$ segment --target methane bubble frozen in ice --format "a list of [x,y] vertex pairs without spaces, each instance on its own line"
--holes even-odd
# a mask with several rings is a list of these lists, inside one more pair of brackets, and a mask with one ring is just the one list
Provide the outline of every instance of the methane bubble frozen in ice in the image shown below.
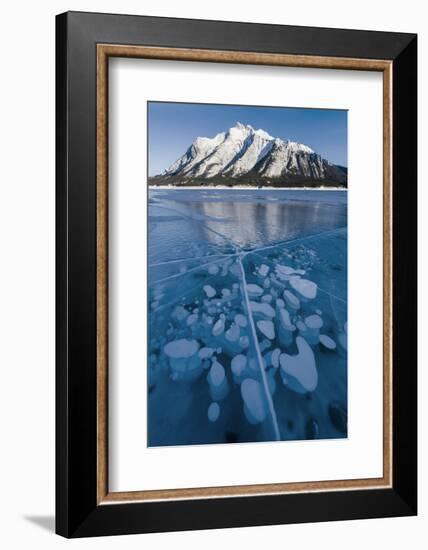
[[[264,338],[260,343],[259,341],[259,348],[261,353],[270,348],[271,344],[270,340],[268,338]],[[269,323],[269,321],[267,321],[265,322]]]
[[287,347],[292,343],[293,339],[293,335],[296,327],[292,324],[288,310],[284,308],[280,308],[278,311],[279,320],[278,325],[278,335],[280,343],[284,346]]
[[275,337],[275,330],[272,321],[262,320],[261,320],[257,322],[257,326],[260,332],[270,340],[273,340]]
[[213,402],[209,405],[207,415],[208,413],[208,418],[210,422],[215,422],[218,420],[220,413],[220,407],[217,402]]
[[170,358],[177,359],[184,358],[188,358],[196,354],[199,349],[199,345],[197,341],[193,340],[179,339],[180,340],[172,341],[165,345],[164,350],[165,354]]
[[164,293],[161,288],[157,287],[158,288],[155,288],[153,292],[153,297],[154,295],[155,300],[160,300],[164,297]]
[[236,354],[238,355],[234,356],[231,362],[231,368],[234,380],[238,384],[242,381],[242,377],[245,372],[247,363],[247,359],[245,355],[241,354]]
[[270,351],[264,355],[263,359],[265,368],[274,367],[272,368],[277,369],[279,366],[279,357],[281,352],[279,348]]
[[290,280],[292,276],[299,278],[301,274],[305,274],[305,271],[301,270],[296,270],[288,266],[278,264],[275,268],[276,276],[282,281],[286,281]]
[[270,351],[264,355],[263,358],[264,368],[266,369],[272,366],[272,352]]
[[305,323],[308,328],[309,329],[314,330],[318,330],[323,326],[323,322],[321,317],[317,314],[313,314],[305,318]]
[[207,377],[211,397],[213,401],[220,401],[224,399],[228,395],[229,388],[224,368],[218,361],[213,361],[211,368]]
[[259,285],[250,283],[246,285],[247,292],[249,297],[252,298],[256,298],[262,296],[264,291],[263,290]]
[[275,317],[275,312],[274,310],[269,304],[256,302],[254,301],[250,301],[250,307],[252,312],[255,316],[259,316],[264,317],[267,319],[271,319]]
[[172,314],[173,319],[178,320],[176,321],[181,322],[185,320],[189,315],[189,311],[186,310],[183,306],[179,305],[177,306],[176,306]]
[[269,278],[265,278],[263,282],[263,286],[265,289],[269,289],[271,285],[271,283]]
[[247,419],[251,424],[257,424],[263,422],[267,415],[268,411],[261,385],[259,382],[251,378],[245,378],[241,385],[241,395],[244,402],[244,412]]
[[198,314],[192,313],[187,319],[187,326],[190,326],[194,324],[198,319]]
[[239,340],[239,344],[242,349],[245,349],[249,347],[249,340],[248,336],[241,336]]
[[336,344],[332,338],[327,335],[323,334],[322,333],[319,337],[319,341],[325,349],[330,350],[335,350],[336,348]]
[[222,334],[223,334],[225,326],[224,319],[221,318],[217,320],[217,321],[214,325],[212,331],[212,335],[215,336],[219,336]]
[[242,314],[239,314],[239,313],[235,315],[234,320],[235,322],[239,327],[244,328],[247,326],[248,322],[246,317]]
[[200,357],[198,356],[199,344],[196,340],[179,339],[168,343],[165,345],[164,350],[165,355],[169,358],[169,364],[175,379],[192,380],[198,377],[201,373],[203,369]]
[[208,272],[210,275],[214,275],[218,274],[219,270],[219,267],[215,264],[211,264],[208,268]]
[[216,290],[210,285],[204,285],[203,289],[208,298],[213,298],[216,294]]
[[271,354],[272,360],[272,365],[274,368],[278,368],[279,366],[279,362],[280,354],[281,352],[279,348],[276,348],[276,349],[272,351],[272,356]]
[[253,357],[250,357],[248,361],[249,369],[250,369],[249,373],[250,376],[254,376],[258,377],[259,373],[259,365],[257,360]]
[[306,300],[310,300],[315,298],[317,294],[317,284],[307,279],[302,279],[299,277],[291,277],[289,282],[291,287],[298,293],[300,298]]
[[305,318],[305,324],[307,328],[305,337],[309,343],[314,344],[318,343],[319,339],[319,333],[320,329],[323,325],[323,321],[321,317],[317,314],[313,314]]
[[287,305],[292,311],[296,311],[300,309],[300,301],[292,292],[288,290],[284,290],[283,296],[285,301]]
[[298,351],[298,355],[289,355],[284,353],[280,355],[281,374],[288,387],[299,393],[311,392],[316,389],[318,382],[318,374],[314,354],[309,344],[301,336],[297,336],[296,343]]
[[258,273],[259,275],[264,278],[265,277],[268,275],[269,271],[269,266],[265,265],[266,264],[262,264],[259,266]]
[[209,347],[204,347],[199,350],[199,356],[202,360],[210,358],[213,354],[214,353],[214,349]]
[[306,324],[301,320],[299,320],[296,322],[296,326],[299,332],[299,335],[305,338],[307,337],[308,330]]
[[232,324],[230,328],[226,331],[225,336],[227,340],[231,342],[235,342],[239,340],[240,336],[240,330],[238,325],[236,324]]

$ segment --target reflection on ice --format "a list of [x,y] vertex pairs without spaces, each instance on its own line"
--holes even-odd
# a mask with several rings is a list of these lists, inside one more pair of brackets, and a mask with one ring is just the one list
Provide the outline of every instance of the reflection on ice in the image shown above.
[[149,203],[156,209],[156,220],[149,234],[149,398],[148,402],[149,446],[346,437],[347,383],[347,263],[346,192],[303,191],[299,193],[283,191],[155,190]]

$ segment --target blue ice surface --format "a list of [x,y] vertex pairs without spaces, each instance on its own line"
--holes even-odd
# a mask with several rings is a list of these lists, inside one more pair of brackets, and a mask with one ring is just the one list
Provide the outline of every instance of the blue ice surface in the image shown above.
[[[233,443],[342,438],[347,436],[347,192],[330,190],[206,189],[150,189],[148,213],[148,312],[148,446]],[[315,298],[300,294],[298,279],[316,284]],[[292,330],[283,332],[280,307],[286,308]],[[300,299],[297,311],[285,303],[284,291]],[[319,335],[329,336],[336,349],[328,349],[320,340]],[[308,319],[321,321],[321,329],[312,328]],[[235,368],[240,361],[246,364],[237,377]],[[280,364],[272,365],[272,355],[280,358]]]

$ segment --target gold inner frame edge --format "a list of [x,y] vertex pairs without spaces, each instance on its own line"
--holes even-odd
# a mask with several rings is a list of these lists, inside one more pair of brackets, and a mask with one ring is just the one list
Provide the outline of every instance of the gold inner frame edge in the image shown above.
[[[115,503],[253,496],[260,495],[384,488],[392,487],[392,421],[393,417],[392,390],[392,99],[392,61],[280,54],[232,51],[120,45],[116,44],[97,44],[97,80],[96,109],[97,125],[96,142],[97,160],[96,193],[97,211],[96,215],[97,233],[96,251],[97,257],[97,330],[96,334],[97,350],[97,505],[106,505]],[[112,492],[108,488],[108,61],[109,57],[120,57],[226,63],[351,70],[376,71],[383,73],[383,476],[378,478],[260,484],[233,486]]]

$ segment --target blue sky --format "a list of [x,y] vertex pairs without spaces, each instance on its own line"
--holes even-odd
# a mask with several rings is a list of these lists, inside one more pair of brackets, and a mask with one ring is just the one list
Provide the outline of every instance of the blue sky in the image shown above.
[[347,166],[347,111],[340,110],[310,109],[277,107],[240,106],[205,104],[149,102],[148,107],[149,151],[149,175],[152,176],[160,173],[181,156],[198,136],[211,137],[232,127],[238,121],[266,131],[272,136],[304,143],[328,160],[336,164]]

